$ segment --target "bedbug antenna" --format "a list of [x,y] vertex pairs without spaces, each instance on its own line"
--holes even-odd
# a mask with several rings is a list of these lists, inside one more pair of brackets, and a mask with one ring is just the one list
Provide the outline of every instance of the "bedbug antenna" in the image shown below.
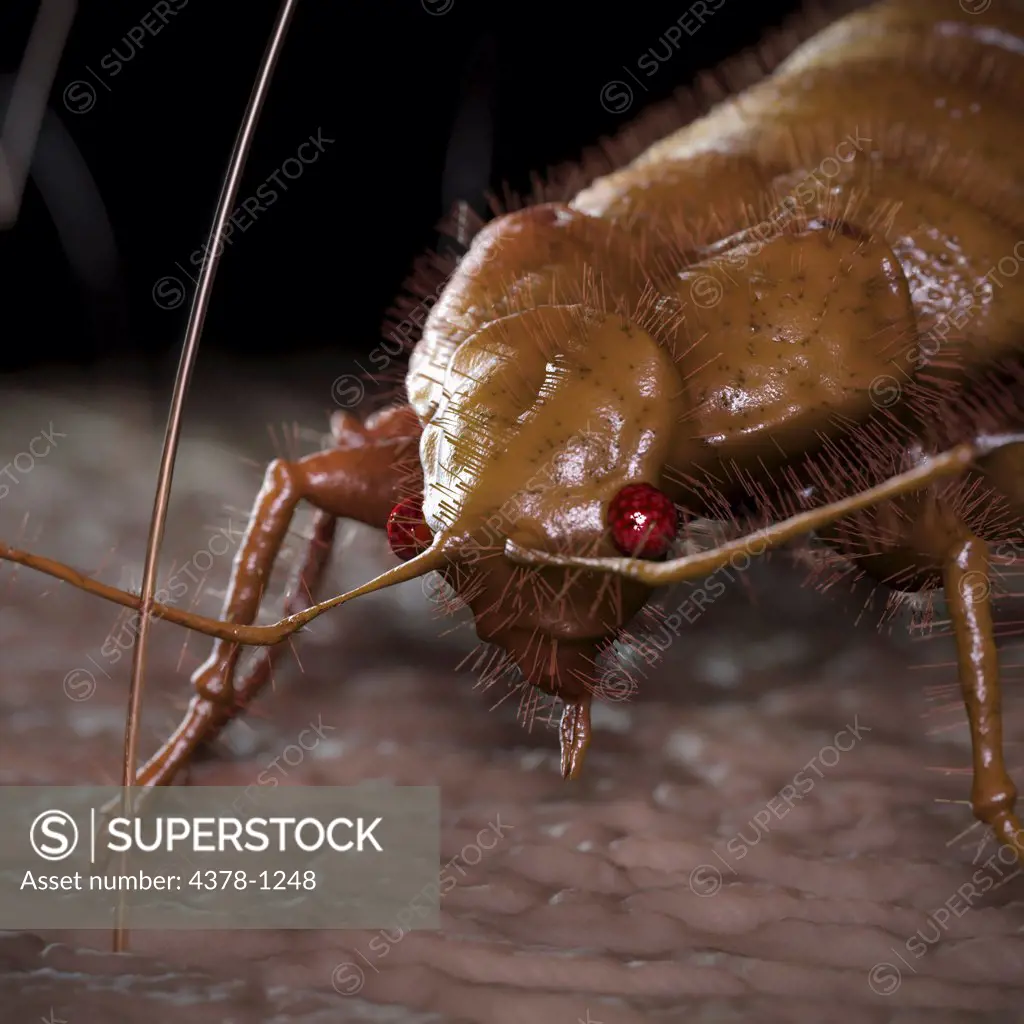
[[[174,465],[180,434],[184,401],[198,348],[222,247],[216,244],[232,211],[260,113],[298,0],[282,0],[231,155],[209,236],[206,251],[210,258],[204,259],[188,320],[167,423],[141,586],[139,628],[133,654],[126,725],[123,776],[125,815],[129,813],[129,788],[136,784],[138,734],[149,618],[153,608],[157,562],[165,525]],[[123,950],[125,936],[119,907],[118,921],[115,931],[115,951]]]
[[987,435],[927,458],[913,468],[890,478],[881,484],[825,506],[800,513],[712,549],[676,559],[660,562],[625,557],[591,558],[562,555],[523,547],[511,540],[506,541],[505,554],[513,561],[526,565],[589,569],[614,573],[652,587],[665,586],[709,574],[728,564],[735,555],[758,555],[826,526],[846,516],[889,500],[924,489],[942,479],[960,475],[979,458],[1007,446],[1024,443],[1024,434]]
[[[313,605],[303,611],[264,626],[240,624],[194,614],[173,606],[152,602],[150,608],[151,615],[208,636],[248,646],[271,646],[281,642],[320,615],[355,598],[423,576],[432,571],[444,568],[449,561],[444,549],[446,538],[439,533],[431,547],[354,589]],[[0,560],[14,562],[68,583],[83,591],[133,610],[141,610],[141,596],[95,580],[57,561],[0,543]]]

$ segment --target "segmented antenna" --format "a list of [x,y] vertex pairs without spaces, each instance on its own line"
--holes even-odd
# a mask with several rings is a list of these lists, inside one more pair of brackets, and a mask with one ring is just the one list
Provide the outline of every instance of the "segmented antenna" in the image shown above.
[[[298,0],[283,0],[235,141],[205,250],[210,255],[203,263],[188,320],[167,423],[141,586],[139,630],[133,654],[126,725],[123,773],[124,813],[129,814],[129,789],[137,783],[137,750],[147,635],[154,598],[157,563],[165,525],[174,466],[180,434],[184,401],[196,357],[222,247],[216,244],[231,213],[264,101]],[[122,952],[125,947],[126,933],[123,924],[123,905],[119,905],[113,950]]]

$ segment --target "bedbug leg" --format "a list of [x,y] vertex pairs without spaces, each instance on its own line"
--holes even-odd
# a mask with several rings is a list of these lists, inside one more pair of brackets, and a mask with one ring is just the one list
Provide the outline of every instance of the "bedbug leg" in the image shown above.
[[[234,678],[230,686],[231,700],[208,699],[197,693],[192,699],[181,723],[172,735],[140,770],[138,776],[140,786],[168,785],[198,748],[213,741],[228,722],[247,707],[270,677],[273,666],[283,649],[283,644],[260,649],[243,678]],[[312,535],[307,543],[305,556],[290,586],[283,610],[287,616],[307,608],[317,588],[324,569],[330,557],[337,521],[336,517],[319,511],[314,518]]]
[[991,602],[990,561],[986,543],[969,535],[954,549],[945,566],[944,585],[956,639],[960,682],[968,717],[972,743],[973,779],[971,800],[973,812],[978,819],[991,827],[1000,841],[1014,850],[1019,861],[1024,865],[1024,829],[1016,812],[1017,790],[1006,769],[1003,749],[1001,695]]
[[[170,784],[178,773],[187,767],[190,758],[201,746],[214,740],[233,718],[244,711],[268,679],[283,645],[261,647],[244,678],[233,680],[233,703],[206,700],[197,694],[192,699],[179,726],[138,773],[139,787],[151,787]],[[337,522],[336,517],[324,512],[317,512],[303,560],[291,582],[284,605],[286,615],[303,610],[311,601],[331,553]],[[101,809],[104,816],[101,828],[105,830],[109,817],[121,810],[121,797],[112,800]],[[144,803],[144,796],[135,798],[134,806],[137,811]]]
[[[302,610],[303,587],[312,592],[328,558],[336,518],[352,519],[383,529],[392,509],[409,483],[410,455],[415,461],[418,424],[407,408],[395,408],[370,417],[360,430],[351,422],[345,438],[352,445],[315,453],[295,462],[276,460],[269,467],[234,564],[222,615],[228,621],[250,623],[256,618],[263,590],[299,501],[305,499],[318,509],[314,532],[300,575],[300,585],[292,590],[286,615]],[[178,729],[138,772],[138,786],[168,785],[201,744],[210,742],[249,703],[268,679],[273,660],[284,645],[263,648],[250,671],[241,681],[233,678],[241,647],[231,641],[216,639],[209,657],[191,676],[196,692]]]

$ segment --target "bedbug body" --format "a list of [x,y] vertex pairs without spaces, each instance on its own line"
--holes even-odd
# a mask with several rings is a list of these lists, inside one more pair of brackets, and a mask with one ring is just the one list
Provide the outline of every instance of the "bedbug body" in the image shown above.
[[[433,308],[410,357],[404,400],[363,422],[346,412],[333,419],[334,449],[270,466],[235,564],[220,625],[158,606],[153,613],[216,635],[184,723],[138,775],[139,785],[168,784],[198,745],[215,734],[264,683],[276,642],[326,607],[430,571],[439,570],[473,611],[479,637],[503,649],[528,682],[563,699],[562,770],[577,775],[589,740],[589,709],[601,654],[647,603],[658,585],[705,576],[739,550],[757,554],[812,531],[859,570],[900,591],[942,586],[951,606],[975,753],[974,811],[1020,852],[1013,785],[1003,765],[990,595],[963,581],[990,577],[989,545],[1014,535],[1024,509],[1024,357],[1024,292],[1014,280],[1024,255],[1019,96],[1024,95],[1024,14],[997,3],[976,14],[949,0],[891,0],[856,11],[805,42],[769,74],[562,202],[540,201],[498,217],[480,229]],[[314,585],[339,517],[387,529],[400,565],[362,587],[270,627],[249,627],[291,517],[301,499],[318,508],[314,542],[301,572]],[[673,558],[666,542],[679,523],[700,519],[738,523],[747,518],[728,545]],[[234,678],[240,642],[267,645],[245,678]],[[53,572],[55,565],[6,549],[5,555]]]
[[[426,523],[435,534],[466,534],[501,508],[501,534],[528,548],[617,555],[606,512],[623,487],[652,484],[694,516],[720,518],[739,502],[778,514],[798,511],[800,494],[833,500],[907,467],[922,455],[985,428],[1008,428],[1018,401],[1024,296],[1013,280],[1024,252],[1017,154],[1006,143],[1018,131],[1024,19],[1000,9],[977,15],[955,5],[905,1],[878,4],[845,18],[798,49],[774,74],[656,144],[629,165],[594,182],[567,204],[537,204],[490,222],[436,304],[411,359],[407,395],[421,423]],[[567,698],[585,700],[597,645],[630,619],[649,595],[649,588],[616,590],[588,617],[559,615],[565,602],[539,603],[533,615],[510,615],[500,596],[515,572],[515,559],[488,568],[488,582],[471,601],[483,634],[513,651],[531,680]],[[925,588],[943,571],[957,526],[945,521],[958,503],[948,489],[944,500],[913,498],[821,531],[839,551],[882,582],[904,589]],[[983,461],[981,482],[991,499],[968,526],[993,541],[1021,511],[1021,449],[1004,449]],[[577,572],[550,582],[551,594],[594,595],[596,583]],[[995,367],[1002,384],[988,384],[991,417],[978,408],[978,384]],[[515,491],[546,462],[550,487]],[[977,495],[979,477],[968,474],[960,492]]]

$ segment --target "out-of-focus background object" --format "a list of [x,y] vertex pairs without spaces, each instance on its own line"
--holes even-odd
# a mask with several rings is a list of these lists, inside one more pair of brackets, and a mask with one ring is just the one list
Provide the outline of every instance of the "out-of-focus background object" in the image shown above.
[[[763,4],[740,20],[715,11],[700,23],[671,3],[656,2],[612,19],[581,2],[478,5],[458,0],[387,0],[358,10],[312,2],[300,3],[266,106],[240,194],[235,229],[227,240],[203,346],[237,357],[328,351],[360,359],[377,343],[382,318],[417,254],[438,241],[435,225],[457,199],[483,212],[485,189],[529,188],[531,172],[577,157],[583,148],[624,127],[648,102],[664,97],[737,49],[755,42],[764,29],[798,6],[793,0]],[[277,0],[252,0],[242,11],[186,0],[135,0],[115,5],[80,4],[50,93],[47,135],[15,229],[0,234],[0,309],[6,322],[31,322],[33,331],[0,348],[0,371],[64,363],[84,371],[103,358],[142,358],[160,382],[171,375],[223,170],[278,5]],[[16,0],[0,13],[0,75],[20,67],[38,7],[34,0]],[[91,251],[97,268],[107,260],[103,212],[117,249],[119,276],[112,282],[84,281],[73,269],[60,236],[62,229]],[[631,100],[608,101],[605,86],[624,77],[632,83]],[[650,74],[636,63],[650,49],[661,58]],[[94,182],[100,210],[78,164]],[[51,210],[54,190],[63,191],[63,204]],[[320,149],[299,148],[313,137]]]

